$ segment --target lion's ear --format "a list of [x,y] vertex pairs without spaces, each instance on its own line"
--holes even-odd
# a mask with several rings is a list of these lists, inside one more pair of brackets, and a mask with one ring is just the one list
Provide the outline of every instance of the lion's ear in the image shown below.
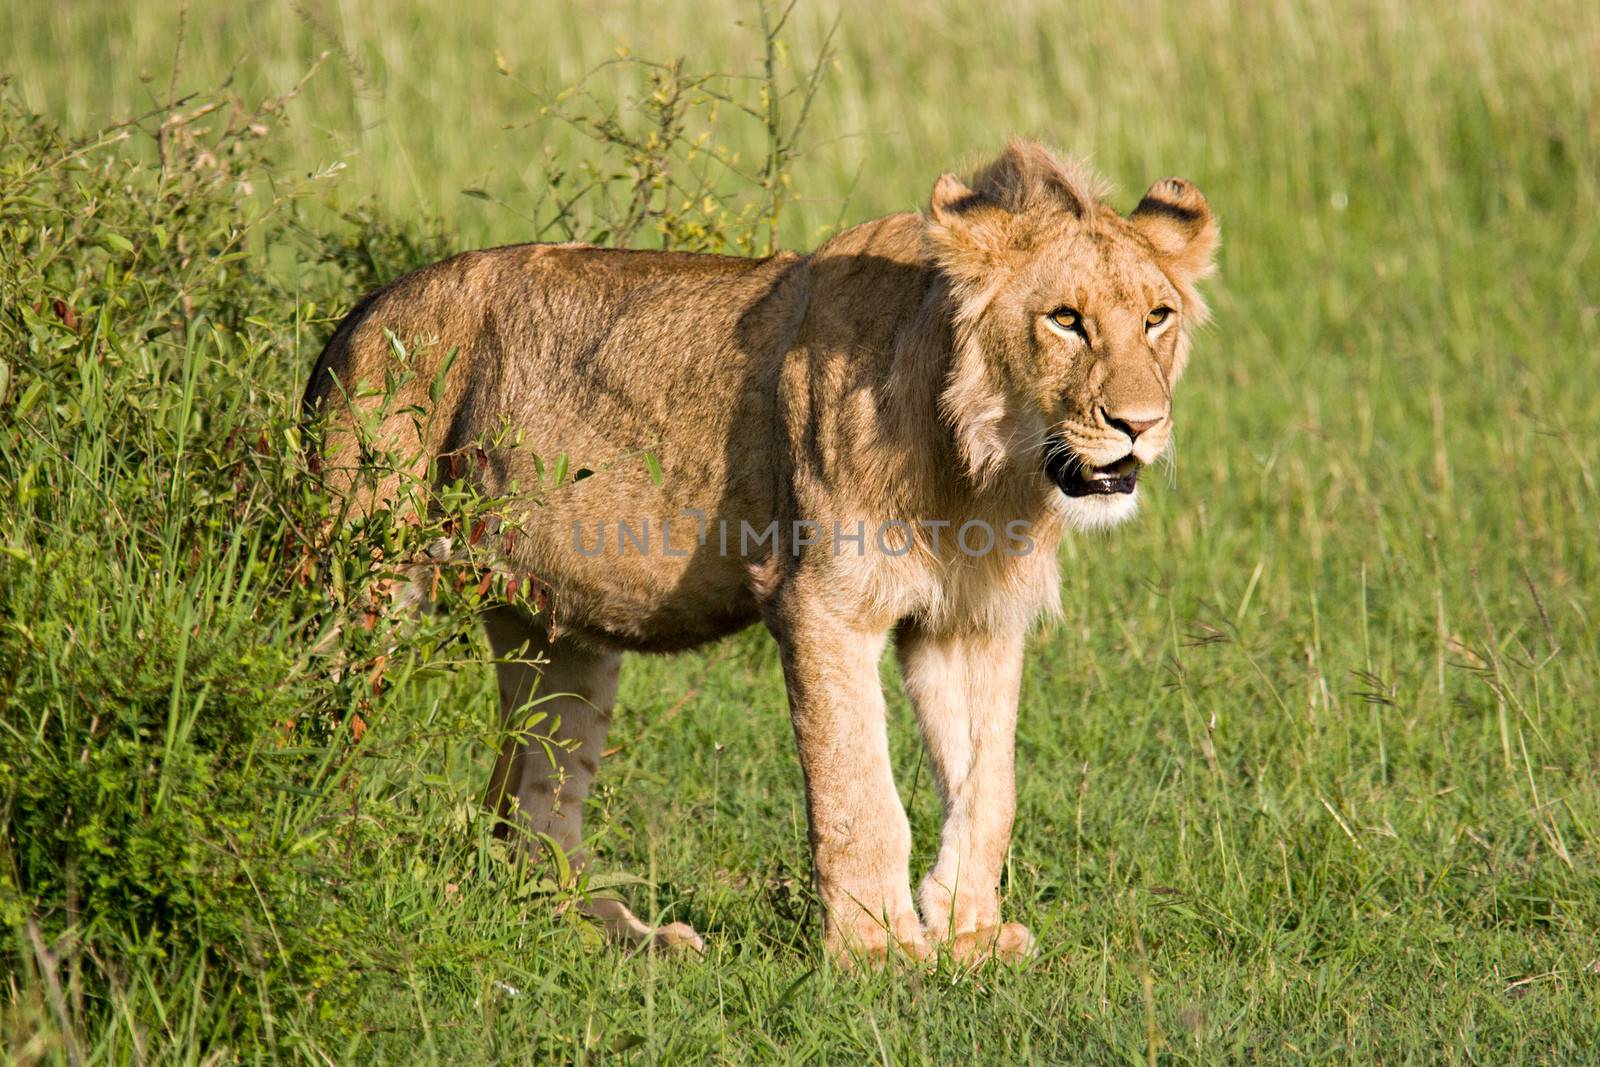
[[1214,258],[1220,236],[1219,227],[1205,198],[1193,184],[1181,178],[1165,178],[1154,183],[1128,218],[1150,242],[1166,267],[1187,282],[1207,277],[1214,268]]
[[930,202],[931,213],[936,222],[943,226],[951,227],[964,226],[968,220],[967,216],[972,215],[991,205],[986,199],[963,183],[955,174],[946,172],[938,178],[933,189]]
[[1006,246],[1010,213],[985,195],[970,188],[953,174],[945,173],[936,181],[930,200],[931,221],[928,230],[939,265],[959,276],[976,278],[989,271]]

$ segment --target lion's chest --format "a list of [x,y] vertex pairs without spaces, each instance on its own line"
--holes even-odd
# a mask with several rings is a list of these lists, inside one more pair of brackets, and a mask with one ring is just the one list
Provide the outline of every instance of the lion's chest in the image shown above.
[[864,620],[887,626],[909,618],[933,630],[955,632],[1009,632],[1026,627],[1041,615],[1059,613],[1059,575],[1053,541],[1048,544],[1034,542],[970,555],[957,544],[952,550],[932,551],[928,545],[898,556],[883,552],[834,556],[828,569],[831,587],[842,608]]

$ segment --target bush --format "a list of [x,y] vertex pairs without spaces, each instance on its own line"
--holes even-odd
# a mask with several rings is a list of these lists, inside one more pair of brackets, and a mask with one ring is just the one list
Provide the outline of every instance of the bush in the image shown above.
[[[270,989],[305,994],[349,979],[352,931],[337,888],[350,872],[352,837],[318,828],[352,797],[351,751],[378,703],[371,663],[392,638],[386,618],[367,631],[338,625],[366,606],[383,574],[379,523],[331,537],[316,481],[306,475],[296,403],[315,339],[362,290],[442,250],[438,237],[355,214],[336,219],[302,199],[329,179],[324,173],[287,188],[271,176],[270,125],[282,119],[282,98],[254,109],[224,98],[191,101],[86,140],[75,140],[7,99],[0,103],[0,658],[0,920],[15,933],[6,971],[51,966],[32,941],[93,961],[103,990],[140,962],[186,959],[195,948],[217,963],[224,988],[244,968]],[[348,630],[361,639],[336,642],[349,668],[334,686],[316,640]],[[431,663],[444,643],[424,633],[404,670]],[[260,1005],[249,999],[234,1016],[243,1034],[261,1023]],[[328,560],[363,560],[337,588],[328,581]],[[433,624],[442,636],[463,630],[462,612]],[[287,260],[310,265],[292,273],[272,267]]]

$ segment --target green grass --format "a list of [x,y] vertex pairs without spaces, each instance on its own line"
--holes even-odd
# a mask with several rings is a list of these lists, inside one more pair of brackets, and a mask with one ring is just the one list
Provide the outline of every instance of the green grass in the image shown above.
[[[36,174],[28,162],[66,155],[10,126],[0,151],[0,805],[8,827],[0,845],[0,1043],[16,1062],[329,1061],[1566,1063],[1600,1061],[1600,487],[1600,363],[1600,9],[1564,0],[1525,11],[1480,4],[876,4],[843,10],[782,221],[784,242],[806,247],[829,227],[922,203],[936,175],[1025,131],[1089,156],[1133,197],[1154,177],[1182,173],[1205,190],[1225,229],[1215,317],[1179,390],[1177,468],[1131,527],[1063,549],[1065,616],[1032,640],[1019,735],[1019,813],[1006,890],[1009,915],[1031,924],[1042,950],[1026,967],[846,977],[822,961],[800,790],[775,654],[759,632],[677,659],[631,658],[591,820],[604,866],[645,876],[632,901],[708,935],[705,962],[652,959],[600,948],[548,885],[500,864],[475,807],[495,745],[492,683],[480,645],[453,637],[470,606],[419,628],[379,696],[314,668],[322,582],[294,582],[286,537],[316,516],[294,475],[293,404],[321,340],[364,288],[446,248],[523,239],[551,218],[544,183],[597,150],[538,109],[622,44],[704,70],[759,70],[752,6],[620,3],[515,11],[489,3],[220,5],[158,11],[122,4],[0,5],[0,64],[15,98],[83,133],[226,77],[246,101],[288,90],[323,49],[335,54],[224,177],[157,174],[138,136]],[[886,666],[898,774],[923,868],[936,847],[938,811],[909,712]],[[786,27],[783,84],[805,74],[837,12],[808,5]],[[724,108],[714,140],[755,166],[767,131]],[[591,84],[601,100],[633,92],[626,68],[604,68]],[[303,176],[345,162],[337,182]],[[351,712],[371,726],[351,745]]]

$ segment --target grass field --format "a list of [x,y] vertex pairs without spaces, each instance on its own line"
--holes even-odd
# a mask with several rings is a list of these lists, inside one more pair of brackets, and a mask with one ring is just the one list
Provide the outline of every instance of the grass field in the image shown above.
[[[705,70],[762,74],[762,38],[753,4],[432,5],[349,0],[246,6],[186,5],[0,5],[0,73],[12,76],[0,155],[0,809],[0,1044],[13,1062],[1600,1063],[1600,389],[1600,9],[1591,3],[1086,3],[801,5],[783,28],[775,75],[792,88],[830,48],[784,189],[781,242],[805,248],[835,226],[923,203],[938,172],[991,153],[1015,130],[1088,156],[1133,198],[1155,177],[1181,173],[1203,188],[1224,227],[1214,318],[1179,391],[1175,474],[1148,489],[1138,523],[1063,548],[1065,616],[1032,638],[1019,733],[1019,812],[1005,901],[1041,945],[1025,967],[843,975],[824,962],[781,675],[770,640],[756,631],[680,659],[631,658],[591,820],[604,869],[641,875],[632,902],[708,935],[705,961],[634,957],[597,946],[560,887],[501,863],[476,804],[496,746],[492,674],[461,610],[413,627],[380,692],[315,668],[325,570],[292,574],[310,502],[299,487],[293,408],[318,347],[364,289],[444,250],[597,227],[605,202],[560,217],[546,189],[614,156],[541,109],[594,107],[561,93],[622,48]],[[78,140],[191,92],[253,103],[285,92],[329,51],[295,100],[240,125],[226,107],[171,133],[165,170],[148,135]],[[886,664],[895,750],[921,868],[932,859],[940,814],[909,711]],[[760,248],[768,194],[724,173],[730,198],[669,238]],[[725,105],[703,131],[744,172],[760,167],[771,125]],[[584,82],[601,103],[637,97],[638,70],[613,64]],[[717,83],[758,101],[759,81]]]

